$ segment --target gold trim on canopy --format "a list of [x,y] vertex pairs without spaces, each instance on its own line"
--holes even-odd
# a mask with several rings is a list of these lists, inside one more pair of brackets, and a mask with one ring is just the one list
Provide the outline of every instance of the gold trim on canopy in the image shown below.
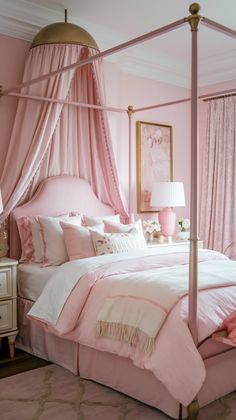
[[46,44],[63,43],[78,44],[90,47],[99,50],[96,42],[93,38],[87,31],[80,27],[74,24],[66,22],[56,22],[45,27],[40,30],[33,40],[32,45],[31,43],[31,48],[41,45]]

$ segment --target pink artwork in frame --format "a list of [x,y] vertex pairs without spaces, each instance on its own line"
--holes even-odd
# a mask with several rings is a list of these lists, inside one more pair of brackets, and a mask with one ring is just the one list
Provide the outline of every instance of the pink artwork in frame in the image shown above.
[[172,132],[172,126],[156,123],[138,121],[136,122],[137,144],[137,213],[148,212],[155,212],[158,210],[150,206],[151,191],[153,183],[161,181],[173,181]]

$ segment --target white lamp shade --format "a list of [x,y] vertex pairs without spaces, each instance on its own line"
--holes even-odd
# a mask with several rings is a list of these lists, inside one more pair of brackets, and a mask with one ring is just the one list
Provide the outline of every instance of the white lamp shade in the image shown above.
[[169,207],[185,207],[185,197],[183,183],[181,182],[158,182],[152,185],[152,189],[150,205],[153,207],[162,207],[160,208]]
[[3,205],[2,201],[1,190],[0,191],[0,213],[2,213],[3,209]]

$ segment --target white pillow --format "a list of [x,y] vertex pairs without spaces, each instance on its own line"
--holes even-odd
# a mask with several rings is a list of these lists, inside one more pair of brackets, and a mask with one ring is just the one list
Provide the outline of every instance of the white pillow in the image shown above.
[[115,215],[101,216],[92,217],[84,215],[83,216],[83,221],[85,226],[89,226],[90,227],[101,223],[104,221],[108,221],[119,223],[120,221],[120,215],[118,214]]
[[35,217],[34,220],[31,221],[31,226],[32,240],[34,252],[34,257],[33,259],[35,263],[42,263],[44,259],[44,243],[41,228],[41,226],[38,220],[39,219]]
[[138,220],[131,224],[126,224],[118,223],[108,220],[104,220],[104,232],[107,233],[126,233],[132,231],[130,230],[134,228],[141,234],[139,235],[143,235],[143,231],[142,222],[140,218],[139,220]]
[[38,217],[42,232],[43,239],[44,245],[44,259],[43,263],[46,265],[59,265],[69,260],[64,240],[63,233],[60,223],[62,221],[75,225],[81,225],[82,216],[78,216],[70,216],[54,217],[40,216]]
[[127,252],[133,249],[140,249],[147,248],[146,242],[143,236],[139,234],[139,233],[136,229],[132,229],[129,233],[107,233],[101,234],[95,231],[91,231],[91,235],[93,242],[96,255],[100,255],[116,253],[120,253]]

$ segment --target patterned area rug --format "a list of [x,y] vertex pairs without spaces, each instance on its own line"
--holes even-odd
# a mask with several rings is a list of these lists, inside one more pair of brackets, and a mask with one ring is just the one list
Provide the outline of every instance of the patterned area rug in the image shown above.
[[[0,380],[0,416],[1,420],[167,420],[169,417],[154,409],[142,404],[135,400],[115,391],[91,381],[81,379],[63,368],[56,365],[51,365],[22,373],[6,378]],[[200,411],[199,420],[236,420],[236,392],[211,404]]]

